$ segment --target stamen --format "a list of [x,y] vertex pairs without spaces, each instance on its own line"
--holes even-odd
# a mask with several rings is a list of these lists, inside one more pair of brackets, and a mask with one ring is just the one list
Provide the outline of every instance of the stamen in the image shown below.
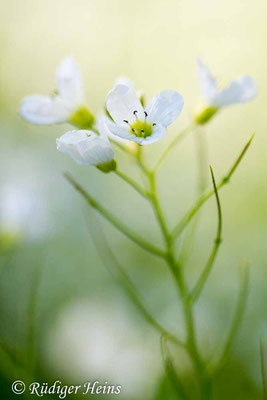
[[149,116],[148,115],[146,111],[144,111],[145,117]]
[[128,124],[129,123],[128,120],[124,120],[122,121]]
[[153,123],[152,126],[156,126],[156,123]]
[[141,130],[142,133],[144,133],[144,130]]
[[136,132],[135,129],[132,128],[131,130],[134,134]]
[[133,110],[133,114],[135,115],[136,118],[136,114],[139,112],[136,110],[134,112]]

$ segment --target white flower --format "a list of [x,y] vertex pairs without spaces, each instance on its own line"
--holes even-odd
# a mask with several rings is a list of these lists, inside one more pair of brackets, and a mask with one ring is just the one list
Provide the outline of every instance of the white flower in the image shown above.
[[203,95],[208,105],[215,108],[219,108],[225,106],[238,103],[243,103],[248,101],[252,99],[257,93],[257,85],[255,81],[249,76],[241,76],[234,80],[230,82],[226,88],[222,89],[218,89],[218,83],[209,70],[203,63],[200,59],[197,60],[198,72],[198,76]]
[[20,108],[20,115],[26,120],[35,124],[43,125],[66,122],[78,111],[83,104],[84,101],[82,84],[82,80],[79,68],[72,57],[65,57],[57,69],[56,75],[57,89],[58,94],[50,96],[40,95],[33,95],[25,97],[22,101]]
[[175,91],[169,90],[164,91],[153,97],[146,108],[144,109],[132,85],[118,84],[108,93],[106,104],[107,109],[114,122],[110,121],[108,123],[109,128],[114,135],[136,142],[142,145],[150,144],[162,138],[166,133],[166,129],[177,117],[180,113],[183,107],[183,99],[181,95]]
[[104,121],[99,123],[100,133],[101,131],[100,137],[95,133],[91,131],[85,130],[73,130],[66,133],[56,140],[58,150],[68,155],[74,159],[78,164],[83,165],[91,165],[100,166],[103,164],[109,164],[113,159],[114,153],[106,136],[105,137],[104,128],[100,126],[101,123],[104,124]]

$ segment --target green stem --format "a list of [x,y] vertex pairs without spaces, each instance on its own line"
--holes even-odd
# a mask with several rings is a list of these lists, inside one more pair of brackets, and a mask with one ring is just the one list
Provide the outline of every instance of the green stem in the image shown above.
[[[199,175],[198,179],[197,198],[203,195],[206,190],[207,186],[207,158],[206,141],[205,132],[198,128],[199,129],[194,130],[194,136],[193,134],[196,149],[197,167],[198,175]],[[180,250],[179,258],[179,262],[182,266],[184,268],[188,259],[189,259],[193,246],[196,230],[198,223],[200,219],[200,212],[199,212],[191,225],[190,229],[188,229],[184,238],[182,246]]]
[[261,338],[260,341],[260,349],[261,367],[262,382],[263,388],[263,400],[267,400],[267,381],[266,374],[267,372],[265,359],[264,348],[263,338]]
[[38,336],[37,337],[38,332],[37,321],[38,299],[43,270],[43,257],[42,252],[38,249],[39,264],[37,264],[33,273],[32,280],[32,284],[29,302],[28,309],[27,317],[28,323],[28,365],[29,373],[35,376],[36,368],[37,364]]
[[156,189],[154,172],[150,172],[148,175],[150,186],[151,195],[150,200],[163,235],[166,247],[166,261],[177,284],[178,291],[181,297],[187,332],[187,339],[186,341],[187,349],[195,369],[199,377],[200,382],[202,399],[206,400],[210,398],[210,383],[208,378],[206,375],[205,367],[198,351],[195,335],[195,329],[192,308],[191,304],[188,300],[188,290],[184,278],[182,270],[176,261],[175,258],[173,246],[173,241],[169,233],[162,210],[159,203]]
[[218,224],[217,233],[212,251],[206,265],[199,278],[194,288],[193,289],[190,297],[192,302],[195,302],[199,297],[207,280],[214,263],[219,247],[221,243],[222,221],[222,214],[220,201],[218,193],[215,179],[213,171],[211,167],[210,168],[213,185],[215,193],[217,207],[218,213]]
[[154,255],[156,255],[165,258],[165,252],[148,242],[144,239],[140,238],[137,234],[133,232],[117,218],[102,206],[77,182],[69,174],[65,173],[64,176],[73,186],[85,199],[90,205],[94,208],[114,226],[121,232],[131,240],[137,244],[141,247]]
[[151,193],[150,198],[152,206],[154,210],[155,215],[160,227],[167,246],[168,248],[169,246],[169,241],[170,243],[168,230],[162,210],[157,197],[155,182],[155,177],[153,172],[150,172],[148,176],[150,184],[150,189]]
[[90,230],[92,234],[93,238],[100,257],[103,261],[107,268],[115,277],[123,288],[136,307],[140,312],[146,321],[151,325],[161,334],[167,335],[170,340],[175,344],[180,346],[185,347],[185,344],[178,338],[174,334],[169,332],[152,316],[143,303],[140,299],[138,292],[135,286],[130,278],[121,265],[111,248],[108,242],[105,234],[103,230],[99,221],[90,224]]
[[181,131],[167,147],[160,157],[156,164],[154,168],[154,172],[156,171],[165,159],[169,153],[175,146],[178,142],[184,138],[191,130],[193,130],[196,125],[195,123],[191,123],[191,124]]
[[151,172],[149,168],[146,165],[143,159],[142,154],[142,146],[140,145],[138,145],[138,150],[136,155],[136,159],[139,166],[144,173],[145,175],[149,176]]
[[[172,233],[172,235],[173,239],[174,239],[181,234],[184,229],[194,216],[203,204],[215,193],[214,189],[211,190],[211,191],[200,197],[200,198],[196,203],[179,222],[175,227]],[[221,189],[221,188],[229,182],[233,174],[237,168],[249,147],[254,136],[254,134],[253,134],[238,157],[234,164],[231,168],[228,173],[220,182],[217,186],[217,190]]]
[[242,272],[240,283],[240,289],[237,303],[232,323],[229,330],[224,346],[218,361],[214,369],[213,373],[217,373],[223,366],[225,362],[241,323],[244,313],[247,299],[248,295],[249,283],[249,268],[247,264]]
[[139,184],[122,172],[118,170],[114,170],[114,173],[117,175],[131,186],[140,194],[147,199],[150,194],[151,193],[149,193],[139,185]]
[[168,377],[173,388],[177,394],[179,399],[180,400],[186,400],[189,398],[188,397],[183,387],[181,380],[178,376],[176,371],[174,367],[167,347],[166,342],[169,338],[168,335],[162,335],[161,338],[161,355],[163,360],[166,373],[167,377]]

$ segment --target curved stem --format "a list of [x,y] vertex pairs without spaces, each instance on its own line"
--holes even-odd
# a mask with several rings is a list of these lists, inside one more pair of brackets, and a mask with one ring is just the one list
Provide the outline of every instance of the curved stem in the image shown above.
[[130,278],[118,260],[111,248],[108,242],[104,231],[101,227],[101,221],[97,221],[90,224],[90,230],[97,249],[100,257],[103,261],[107,268],[115,277],[146,321],[152,326],[161,334],[167,335],[170,340],[177,345],[185,347],[185,343],[184,343],[174,334],[167,331],[151,314],[141,300],[137,290],[135,286]]
[[85,199],[90,205],[94,208],[114,226],[121,232],[130,239],[144,249],[153,254],[161,257],[165,258],[165,252],[148,242],[144,239],[140,238],[137,234],[133,232],[117,218],[102,206],[77,182],[69,174],[65,173],[64,176],[73,186]]
[[215,239],[213,248],[207,263],[190,295],[192,303],[193,302],[195,302],[199,297],[207,280],[214,263],[219,247],[221,243],[222,221],[222,214],[220,201],[216,185],[216,183],[213,171],[211,167],[210,168],[213,185],[215,193],[217,207],[218,213],[218,223],[217,234]]
[[150,184],[151,195],[150,200],[163,235],[166,247],[166,255],[165,259],[175,280],[179,294],[181,297],[187,333],[186,345],[188,353],[192,361],[194,367],[198,375],[200,383],[202,400],[209,400],[211,391],[209,379],[206,374],[206,370],[198,350],[195,335],[195,327],[191,302],[188,299],[188,289],[185,282],[182,269],[175,259],[172,236],[169,233],[162,210],[159,203],[156,189],[154,172],[150,172],[148,176]]
[[214,369],[213,373],[217,373],[223,366],[233,342],[235,338],[241,323],[245,309],[247,297],[248,297],[249,281],[249,269],[248,265],[245,265],[241,276],[240,285],[240,289],[239,293],[236,307],[232,323],[229,330],[224,346],[218,361]]
[[144,161],[142,155],[143,157],[142,150],[142,146],[140,145],[138,145],[138,151],[137,149],[136,159],[139,166],[141,168],[145,175],[149,175],[151,172],[149,168],[146,165]]
[[154,172],[156,171],[165,159],[169,153],[175,146],[178,142],[184,138],[191,130],[193,130],[196,125],[195,123],[192,123],[188,126],[177,135],[174,139],[167,147],[160,157],[156,164],[154,168]]
[[260,341],[260,350],[261,368],[262,381],[263,391],[263,400],[267,400],[267,378],[266,373],[267,373],[264,348],[263,338],[261,338]]
[[158,221],[160,227],[167,246],[168,246],[169,240],[169,235],[168,230],[163,214],[162,210],[157,197],[155,182],[155,177],[153,172],[149,174],[148,178],[149,178],[151,194],[150,197],[151,203],[154,210],[155,215]]
[[[214,189],[213,189],[201,197],[200,198],[196,203],[186,214],[178,223],[173,230],[172,235],[173,239],[174,239],[181,234],[184,229],[194,216],[203,204],[215,193]],[[217,186],[217,190],[221,189],[221,188],[229,182],[233,174],[237,168],[249,147],[254,136],[254,134],[253,134],[238,157],[233,166],[232,166],[227,174],[220,182]]]
[[160,349],[161,347],[161,355],[163,360],[166,373],[166,374],[169,379],[171,384],[172,384],[173,388],[178,395],[179,400],[188,400],[188,397],[183,387],[183,385],[180,378],[179,378],[175,369],[168,350],[167,347],[166,342],[169,338],[168,335],[162,335],[161,338],[160,345],[161,343]]
[[[207,186],[207,170],[208,160],[206,139],[205,132],[199,128],[194,131],[193,135],[195,144],[196,152],[198,177],[197,194],[196,198],[198,198],[204,194],[206,190]],[[188,229],[184,238],[182,246],[179,252],[179,262],[182,266],[184,268],[192,250],[193,245],[197,226],[200,219],[200,212],[199,212],[191,225],[190,229]]]

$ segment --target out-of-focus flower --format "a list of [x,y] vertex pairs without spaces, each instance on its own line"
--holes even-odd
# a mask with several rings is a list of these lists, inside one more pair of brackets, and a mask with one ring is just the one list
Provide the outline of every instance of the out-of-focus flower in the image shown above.
[[12,246],[24,239],[31,240],[31,241],[40,239],[47,235],[49,230],[48,227],[47,216],[43,202],[43,200],[39,193],[33,193],[33,187],[27,187],[27,182],[18,180],[16,180],[12,183],[7,183],[2,185],[0,196],[0,242],[2,247]]
[[117,384],[122,386],[122,391],[125,398],[139,397],[150,398],[155,389],[155,384],[159,378],[161,370],[160,352],[155,352],[157,345],[157,337],[151,334],[151,330],[140,332],[140,328],[130,319],[121,302],[110,298],[109,301],[91,301],[81,300],[65,309],[58,321],[49,331],[44,349],[44,353],[49,367],[55,375],[59,374],[69,380],[86,381],[90,376],[90,381],[98,380],[102,383],[106,381],[110,384]]
[[195,119],[197,123],[203,124],[209,121],[218,110],[223,107],[229,105],[247,102],[254,98],[257,93],[257,84],[251,77],[243,75],[232,81],[231,81],[227,87],[223,89],[219,89],[217,81],[208,69],[200,59],[197,59],[198,76],[203,96],[208,106],[201,112],[197,115]]
[[77,131],[73,130],[66,133],[56,140],[58,150],[70,156],[80,165],[95,165],[104,172],[108,172],[116,168],[116,163],[114,159],[114,153],[111,147],[108,139],[105,133],[105,122],[102,118],[98,123],[98,128],[101,135],[98,135],[92,131],[86,130],[79,130]]
[[122,138],[136,142],[141,145],[151,144],[165,136],[167,127],[178,117],[183,107],[183,99],[181,95],[175,91],[169,90],[164,91],[153,97],[145,109],[143,107],[133,87],[125,84],[117,84],[108,94],[106,104],[107,109],[114,122],[110,121],[108,123],[109,128],[112,133]]
[[68,121],[81,128],[90,129],[93,125],[94,121],[94,117],[84,105],[84,99],[81,74],[78,66],[72,57],[69,56],[64,58],[58,67],[56,72],[57,92],[56,94],[50,96],[40,95],[32,95],[25,97],[22,101],[20,108],[20,115],[26,120],[35,124],[44,125],[67,122]]

